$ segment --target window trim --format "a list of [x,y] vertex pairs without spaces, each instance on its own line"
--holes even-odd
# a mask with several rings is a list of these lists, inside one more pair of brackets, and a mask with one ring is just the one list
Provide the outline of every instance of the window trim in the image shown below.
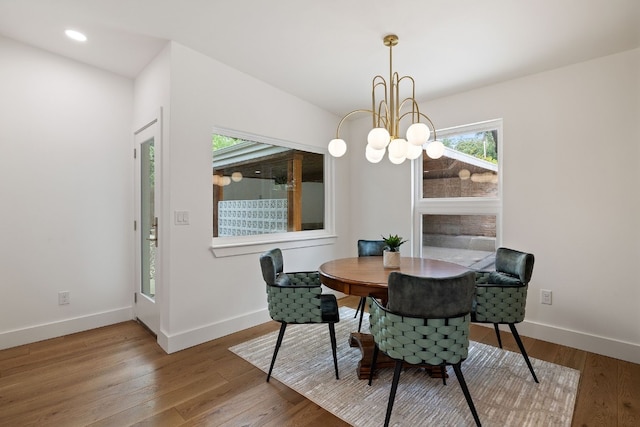
[[412,207],[413,215],[411,235],[412,235],[411,256],[422,257],[422,215],[496,215],[496,245],[500,247],[502,236],[502,218],[503,208],[502,197],[504,160],[503,153],[504,140],[503,135],[503,119],[499,118],[475,123],[441,129],[436,131],[440,138],[450,135],[471,132],[479,132],[493,130],[498,130],[498,189],[496,197],[469,197],[447,198],[423,198],[422,180],[423,174],[423,163],[420,158],[412,163]]
[[[337,239],[335,232],[335,199],[334,158],[330,156],[326,147],[318,147],[232,129],[215,126],[212,129],[212,133],[240,139],[319,154],[323,154],[324,164],[324,230],[310,230],[256,235],[242,236],[212,237],[211,250],[215,257],[222,257],[235,256],[263,252],[272,248],[275,243],[282,249],[299,248],[335,244]],[[213,196],[210,191],[210,201],[211,213],[210,217],[213,217]]]

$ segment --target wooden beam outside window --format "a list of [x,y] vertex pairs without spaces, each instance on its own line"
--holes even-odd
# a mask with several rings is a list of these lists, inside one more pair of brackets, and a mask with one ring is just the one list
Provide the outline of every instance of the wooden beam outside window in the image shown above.
[[303,155],[300,153],[295,153],[288,162],[287,181],[288,217],[288,231],[302,231],[302,165]]

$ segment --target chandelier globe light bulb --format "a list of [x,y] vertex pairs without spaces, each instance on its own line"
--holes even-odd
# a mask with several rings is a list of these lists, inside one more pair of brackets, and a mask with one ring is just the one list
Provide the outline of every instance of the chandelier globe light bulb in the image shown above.
[[407,149],[408,145],[407,141],[401,138],[398,138],[391,141],[389,145],[389,155],[396,158],[406,157]]
[[334,139],[330,141],[328,148],[330,154],[335,157],[340,157],[344,155],[346,153],[347,149],[346,143],[344,140],[340,139]]
[[367,144],[365,151],[365,156],[367,160],[371,163],[379,163],[382,159],[383,158],[386,151],[384,148],[380,150],[375,149],[369,144]]
[[426,148],[426,152],[429,157],[433,159],[438,159],[444,155],[445,148],[442,142],[436,140],[429,143],[428,143]]
[[413,160],[418,158],[422,155],[423,149],[421,145],[408,144],[406,157],[410,160]]
[[379,128],[373,128],[369,133],[367,138],[368,144],[372,146],[372,148],[378,150],[386,148],[390,141],[390,135],[387,129],[378,127]]
[[411,125],[407,130],[406,136],[407,140],[410,144],[420,146],[427,142],[429,138],[430,134],[430,130],[426,124],[418,122]]
[[391,153],[389,153],[388,157],[390,162],[394,164],[398,165],[402,163],[406,160],[406,158],[405,156],[397,157],[391,155]]

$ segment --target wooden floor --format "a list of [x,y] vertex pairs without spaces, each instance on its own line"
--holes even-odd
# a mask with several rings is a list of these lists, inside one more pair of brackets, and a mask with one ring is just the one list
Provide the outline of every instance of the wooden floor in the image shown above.
[[[267,384],[264,373],[229,351],[229,347],[277,329],[279,324],[273,322],[262,325],[170,355],[163,352],[144,328],[133,321],[90,331],[0,351],[0,426],[125,426],[132,425],[167,426],[342,426],[346,424],[275,380]],[[581,377],[572,426],[640,426],[640,365],[630,363],[534,339],[523,338],[529,356],[581,370]],[[493,329],[472,325],[472,339],[491,345],[497,345]],[[503,339],[505,348],[518,351],[512,337],[505,333]],[[350,297],[340,300],[341,304],[355,308],[359,298]]]

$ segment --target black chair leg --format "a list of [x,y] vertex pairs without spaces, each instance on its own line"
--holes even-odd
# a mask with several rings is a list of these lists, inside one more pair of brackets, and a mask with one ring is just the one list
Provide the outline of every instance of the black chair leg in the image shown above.
[[452,366],[462,390],[469,407],[471,411],[476,424],[479,427],[481,426],[480,420],[474,404],[469,391],[465,380],[461,370],[461,364],[460,363],[452,365]]
[[[360,312],[359,322],[358,331],[359,333],[361,330],[362,322],[366,303],[363,303]],[[366,298],[363,298],[364,301],[366,301]]]
[[502,348],[502,344],[501,339],[499,328],[497,323],[494,323],[494,327],[498,342],[500,348]]
[[282,321],[281,326],[277,340],[276,345],[270,366],[270,367],[266,381],[269,382],[274,365],[277,355],[278,352],[281,345],[284,334],[286,329],[287,323],[283,322]]
[[374,345],[374,348],[372,358],[372,362],[370,368],[368,383],[369,386],[371,386],[374,373],[377,361],[377,360],[379,349],[377,345]]
[[515,324],[509,324],[510,329],[514,337],[522,355],[523,355],[526,363],[536,383],[539,383],[537,377],[531,364],[524,346],[517,330]]
[[385,420],[384,426],[388,427],[393,406],[397,389],[397,387],[403,364],[401,360],[396,361],[396,362],[392,384],[388,403]]
[[440,367],[441,376],[443,381],[443,385],[446,385],[446,368],[444,365]]
[[328,323],[332,348],[332,351],[334,363],[336,378],[337,379],[339,379],[338,367],[337,358],[337,346],[335,332],[335,324],[333,323]]
[[355,319],[360,311],[364,309],[366,302],[366,297],[361,297],[361,299],[354,315],[354,319]]

